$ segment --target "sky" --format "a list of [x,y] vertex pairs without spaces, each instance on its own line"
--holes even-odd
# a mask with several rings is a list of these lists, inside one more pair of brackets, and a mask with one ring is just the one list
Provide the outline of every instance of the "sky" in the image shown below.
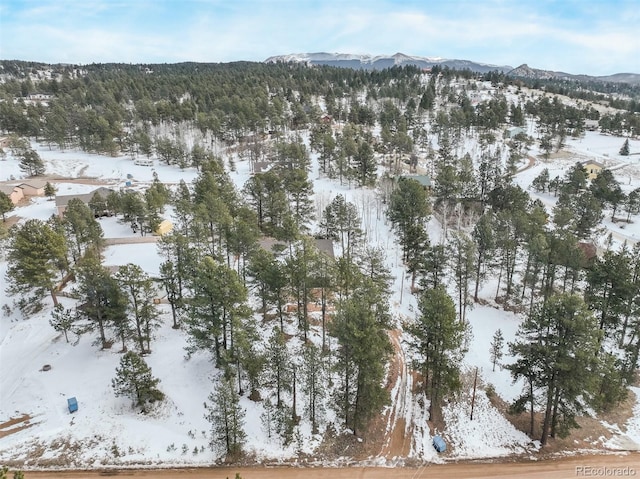
[[384,55],[399,52],[410,55],[462,59],[491,64],[516,66],[525,63],[532,67],[578,74],[604,75],[625,72],[640,73],[640,0],[267,0],[0,0],[0,59],[82,64],[108,62],[143,63],[262,61],[273,55],[296,53],[327,52]]

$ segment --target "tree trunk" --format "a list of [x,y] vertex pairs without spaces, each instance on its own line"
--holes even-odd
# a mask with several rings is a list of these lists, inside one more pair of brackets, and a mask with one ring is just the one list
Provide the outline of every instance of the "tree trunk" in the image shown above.
[[58,305],[59,304],[56,293],[55,289],[57,288],[53,287],[50,290],[50,292],[52,299],[54,307]]
[[549,434],[551,424],[553,403],[554,395],[555,391],[554,380],[553,377],[548,387],[546,405],[542,431],[540,441],[542,446],[546,445]]
[[529,384],[530,402],[530,437],[533,437],[534,433],[535,417],[534,405],[535,403],[534,399],[533,382],[533,378],[529,377],[528,380]]
[[554,439],[556,436],[556,432],[558,420],[558,407],[559,403],[560,391],[558,387],[555,393],[554,400],[552,417],[550,435]]

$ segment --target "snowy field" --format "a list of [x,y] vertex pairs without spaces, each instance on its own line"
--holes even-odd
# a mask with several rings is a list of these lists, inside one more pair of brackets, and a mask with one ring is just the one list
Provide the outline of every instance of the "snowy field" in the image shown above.
[[[25,320],[2,288],[0,302],[11,307],[11,313],[0,316],[0,423],[28,414],[28,419],[3,429],[18,431],[0,439],[0,462],[21,461],[25,468],[62,466],[89,467],[132,465],[161,465],[210,464],[217,459],[208,447],[209,424],[204,417],[204,405],[211,390],[215,371],[210,356],[202,352],[185,359],[186,333],[171,328],[171,315],[167,305],[162,305],[164,323],[147,359],[167,399],[152,414],[144,415],[133,410],[128,399],[116,398],[110,384],[120,357],[118,345],[102,352],[87,335],[72,346],[49,326],[50,299],[43,311]],[[406,420],[415,424],[410,457],[435,462],[465,458],[488,458],[537,450],[537,444],[515,429],[490,403],[481,388],[477,395],[474,421],[469,420],[468,390],[462,391],[462,399],[445,406],[446,431],[441,431],[451,448],[444,456],[438,456],[430,445],[433,433],[424,427],[428,416],[416,400],[402,410]],[[388,266],[394,276],[392,308],[396,325],[416,314],[416,298],[409,292],[410,278],[404,274],[400,251],[384,218],[383,206],[374,191],[343,186],[319,176],[317,158],[312,154],[315,201],[319,212],[339,193],[358,206],[363,215],[362,225],[368,242],[385,250]],[[157,164],[152,168],[133,165],[131,158],[99,156],[38,146],[49,175],[92,177],[112,186],[123,186],[128,174],[142,183],[150,181],[155,170],[162,182],[177,183],[181,178],[190,183],[197,175],[194,169],[183,170]],[[465,360],[465,370],[478,369],[482,385],[491,384],[503,399],[511,402],[520,392],[521,385],[512,383],[509,373],[498,364],[494,372],[489,359],[489,344],[496,329],[501,329],[507,342],[512,341],[520,321],[517,315],[489,306],[477,305],[467,313],[473,334]],[[640,155],[623,158],[616,154],[624,140],[588,132],[582,140],[568,140],[569,157],[541,162],[517,175],[516,180],[525,190],[545,166],[552,176],[561,175],[577,160],[591,157],[610,162],[612,167],[627,162],[616,174],[630,189],[640,186]],[[246,414],[247,451],[259,461],[294,462],[301,452],[312,454],[322,437],[312,435],[307,421],[302,421],[299,438],[286,448],[268,438],[261,423],[262,404],[241,398]],[[160,260],[154,244],[125,244],[108,246],[103,254],[105,265],[139,264],[149,275],[157,275]],[[55,212],[54,202],[41,197],[14,212],[24,220],[30,218],[46,219]],[[129,227],[110,217],[99,220],[108,239],[135,236]],[[629,423],[616,426],[632,440],[640,444],[640,400]],[[21,178],[14,159],[0,162],[0,181]],[[239,189],[250,176],[248,162],[238,161],[231,175]],[[96,187],[74,183],[58,183],[59,194],[81,193]],[[631,240],[640,237],[639,223],[633,223],[618,233]],[[441,227],[433,218],[428,226],[433,243],[440,241]],[[72,415],[67,412],[67,398],[74,396],[79,400],[79,411]],[[484,284],[481,296],[486,299],[495,296],[495,283]],[[6,258],[1,258],[0,273],[4,279],[7,267]],[[640,152],[640,141],[631,141],[631,153]],[[45,448],[41,459],[29,455],[40,447]],[[554,197],[547,197],[544,202],[552,206]],[[70,300],[61,297],[61,302],[70,306]],[[604,223],[610,229],[620,228],[610,223]],[[42,371],[43,365],[51,365],[50,371]],[[640,399],[640,388],[632,389]],[[505,355],[503,364],[513,359]]]

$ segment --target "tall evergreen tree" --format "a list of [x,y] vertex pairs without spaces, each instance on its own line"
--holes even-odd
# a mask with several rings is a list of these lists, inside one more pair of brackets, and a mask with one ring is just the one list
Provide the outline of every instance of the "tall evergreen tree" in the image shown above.
[[504,337],[500,328],[494,334],[490,346],[490,359],[492,363],[492,371],[496,371],[495,370],[496,363],[502,359],[503,355],[504,341]]
[[208,397],[209,402],[205,404],[207,412],[204,417],[211,423],[211,437],[210,444],[212,448],[232,458],[237,457],[241,452],[246,438],[246,434],[243,429],[244,425],[245,412],[240,405],[238,394],[233,386],[233,380],[222,378],[216,382],[214,390]]
[[523,378],[528,379],[533,387],[524,394],[530,402],[536,401],[533,391],[539,391],[544,408],[544,417],[540,439],[543,446],[547,443],[549,437],[563,437],[573,428],[578,427],[574,417],[584,411],[585,407],[593,403],[597,386],[599,338],[596,320],[580,297],[572,295],[558,295],[537,306],[521,325],[518,331],[516,341],[510,345],[510,352],[518,358],[515,363],[508,366],[514,379]]
[[126,349],[126,342],[131,335],[131,331],[126,313],[127,299],[118,283],[111,275],[108,269],[101,265],[99,256],[93,254],[87,254],[78,264],[75,271],[77,283],[76,293],[79,295],[82,305],[78,313],[90,323],[90,330],[97,330],[98,336],[96,342],[103,349],[110,348],[111,340],[107,336],[107,330],[113,329],[123,345],[123,350]]
[[453,235],[449,247],[452,260],[452,265],[458,297],[458,316],[461,321],[466,322],[466,312],[468,307],[473,305],[469,298],[472,278],[474,274],[475,256],[476,258],[475,244],[470,237],[465,234],[460,232]]
[[382,385],[386,360],[393,350],[385,330],[387,324],[386,319],[372,299],[375,286],[367,279],[339,308],[332,323],[332,333],[338,339],[337,368],[341,377],[341,385],[336,398],[339,414],[346,427],[350,428],[356,435],[362,432],[370,420],[388,400],[387,394]]
[[77,262],[83,255],[88,248],[92,248],[99,249],[102,243],[103,231],[100,225],[96,220],[92,211],[83,201],[77,198],[72,198],[69,202],[65,210],[62,222],[74,262]]
[[154,330],[160,326],[159,319],[160,315],[154,302],[155,292],[153,288],[153,283],[150,277],[137,265],[130,263],[121,267],[116,275],[116,279],[120,284],[128,299],[128,313],[132,316],[135,335],[137,345],[141,354],[145,354],[150,352],[150,345]]
[[407,330],[412,336],[411,346],[417,354],[415,366],[423,375],[425,391],[430,399],[430,412],[432,420],[438,420],[441,416],[441,410],[443,399],[449,394],[460,388],[460,365],[464,352],[462,347],[466,329],[465,323],[457,320],[455,306],[453,301],[441,285],[433,289],[427,289],[423,291],[419,299],[418,306],[420,312],[415,321],[407,326]]
[[6,278],[10,286],[9,291],[13,294],[34,290],[38,299],[42,298],[44,293],[50,292],[54,305],[58,304],[55,288],[57,274],[61,274],[67,269],[66,254],[66,241],[63,235],[54,230],[49,224],[37,219],[30,219],[16,229],[8,248],[8,268]]
[[243,308],[246,302],[247,292],[239,276],[234,270],[223,264],[219,263],[207,256],[198,265],[190,287],[193,292],[186,320],[187,331],[189,335],[187,349],[188,355],[201,349],[211,352],[218,363],[220,363],[223,351],[228,349],[231,330],[231,321],[239,308]]
[[305,409],[308,418],[311,423],[312,431],[312,435],[318,432],[319,421],[322,413],[322,399],[324,398],[325,390],[326,372],[321,349],[316,346],[312,343],[303,344],[302,357],[302,368],[303,382],[302,389],[307,397],[307,401]]
[[401,177],[398,181],[397,186],[392,193],[389,202],[389,206],[387,210],[387,217],[397,231],[400,238],[400,243],[403,249],[403,256],[405,261],[411,256],[411,252],[422,248],[415,248],[424,242],[424,235],[417,234],[417,230],[422,231],[426,229],[426,223],[431,212],[428,194],[422,185],[415,180]]
[[20,160],[19,167],[27,176],[39,176],[44,175],[46,170],[45,165],[42,159],[38,153],[34,150],[30,148],[24,150],[19,153]]

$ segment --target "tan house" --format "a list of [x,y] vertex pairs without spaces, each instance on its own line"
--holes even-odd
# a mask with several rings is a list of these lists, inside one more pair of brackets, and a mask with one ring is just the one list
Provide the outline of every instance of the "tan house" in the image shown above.
[[17,186],[11,185],[0,185],[0,191],[8,196],[12,203],[14,205],[18,204],[19,201],[24,198],[24,194],[23,189]]
[[20,184],[17,186],[22,189],[25,196],[43,196],[46,184],[46,181],[40,180],[30,180]]
[[87,204],[91,201],[95,194],[99,194],[105,199],[111,193],[115,191],[111,189],[105,187],[101,187],[89,193],[84,194],[62,195],[57,195],[55,199],[56,204],[56,208],[58,216],[62,218],[65,211],[69,202],[70,201],[75,198],[79,199]]
[[599,174],[605,167],[603,164],[595,160],[588,160],[579,164],[587,171],[588,179],[591,180],[595,179]]
[[173,224],[168,220],[163,220],[158,226],[155,231],[154,233],[157,235],[162,236],[172,231],[173,227]]

